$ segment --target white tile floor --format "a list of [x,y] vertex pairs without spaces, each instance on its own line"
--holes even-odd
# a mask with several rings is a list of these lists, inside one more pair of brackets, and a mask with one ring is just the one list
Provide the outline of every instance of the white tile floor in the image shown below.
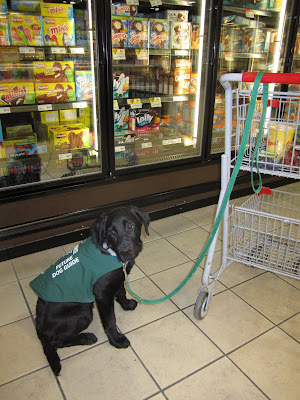
[[[300,281],[236,263],[232,265],[221,275],[207,316],[200,322],[193,317],[193,306],[201,285],[202,268],[198,270],[192,280],[170,300],[155,306],[139,305],[134,312],[125,312],[116,304],[117,325],[131,340],[131,347],[125,350],[118,350],[109,345],[96,312],[94,320],[89,330],[97,334],[98,342],[90,347],[76,347],[58,350],[62,361],[62,373],[57,379],[52,374],[35,333],[33,321],[36,297],[29,287],[29,282],[38,274],[73,246],[69,245],[0,263],[0,398],[4,400],[39,400],[80,399],[123,400],[162,399],[258,400],[262,399],[283,400],[300,399]],[[136,261],[137,265],[131,274],[132,290],[147,298],[156,298],[170,292],[187,274],[204,245],[211,227],[215,206],[210,206],[150,223],[151,235],[145,239],[144,250]],[[300,183],[295,183],[280,189],[300,194]],[[218,239],[215,263],[220,262],[221,239]],[[242,200],[233,201],[240,204]]]

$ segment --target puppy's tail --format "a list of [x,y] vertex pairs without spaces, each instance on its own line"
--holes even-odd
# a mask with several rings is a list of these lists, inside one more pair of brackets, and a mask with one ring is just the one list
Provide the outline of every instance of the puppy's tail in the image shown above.
[[51,368],[53,372],[56,376],[59,375],[59,374],[61,370],[61,366],[60,359],[57,353],[57,349],[45,336],[38,331],[37,330],[37,334],[40,340],[43,347],[43,350]]

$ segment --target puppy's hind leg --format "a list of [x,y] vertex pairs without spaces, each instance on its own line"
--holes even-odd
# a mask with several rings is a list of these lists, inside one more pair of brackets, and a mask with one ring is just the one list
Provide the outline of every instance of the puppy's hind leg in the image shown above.
[[59,345],[58,343],[58,348],[69,347],[79,345],[91,345],[97,342],[98,339],[97,338],[93,333],[81,333],[79,334],[62,341]]
[[46,336],[41,333],[37,330],[37,334],[41,342],[43,349],[44,353],[53,372],[56,376],[59,375],[59,374],[61,370],[61,366],[60,359],[57,353],[57,347],[53,346],[50,341],[46,338]]

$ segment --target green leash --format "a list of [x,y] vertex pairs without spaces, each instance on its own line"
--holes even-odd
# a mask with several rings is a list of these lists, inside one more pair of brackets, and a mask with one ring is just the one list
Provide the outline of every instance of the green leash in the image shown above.
[[[125,280],[125,287],[128,292],[133,297],[141,304],[145,304],[149,305],[153,304],[157,304],[171,298],[185,286],[195,273],[207,253],[217,231],[221,221],[228,202],[237,176],[242,162],[248,139],[252,121],[259,86],[264,72],[259,72],[255,79],[248,110],[244,132],[241,143],[235,166],[233,170],[217,217],[215,221],[213,229],[204,248],[194,266],[186,277],[172,292],[165,296],[158,299],[150,300],[144,299],[142,298],[131,290],[129,284],[129,280],[126,272],[126,268],[124,266]],[[268,93],[268,86],[264,84],[264,102],[262,120],[260,132],[260,138],[262,133],[265,116]],[[258,143],[255,148],[256,152],[253,154],[252,163],[255,155],[258,168]],[[260,183],[261,188],[261,178],[259,173]],[[252,167],[251,172],[252,174]]]

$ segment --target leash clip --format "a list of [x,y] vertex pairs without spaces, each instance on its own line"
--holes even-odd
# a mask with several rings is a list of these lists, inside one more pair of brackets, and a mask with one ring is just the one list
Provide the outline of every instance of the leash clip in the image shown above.
[[128,261],[124,263],[122,263],[123,267],[123,271],[126,279],[128,275],[126,269],[128,262]]

